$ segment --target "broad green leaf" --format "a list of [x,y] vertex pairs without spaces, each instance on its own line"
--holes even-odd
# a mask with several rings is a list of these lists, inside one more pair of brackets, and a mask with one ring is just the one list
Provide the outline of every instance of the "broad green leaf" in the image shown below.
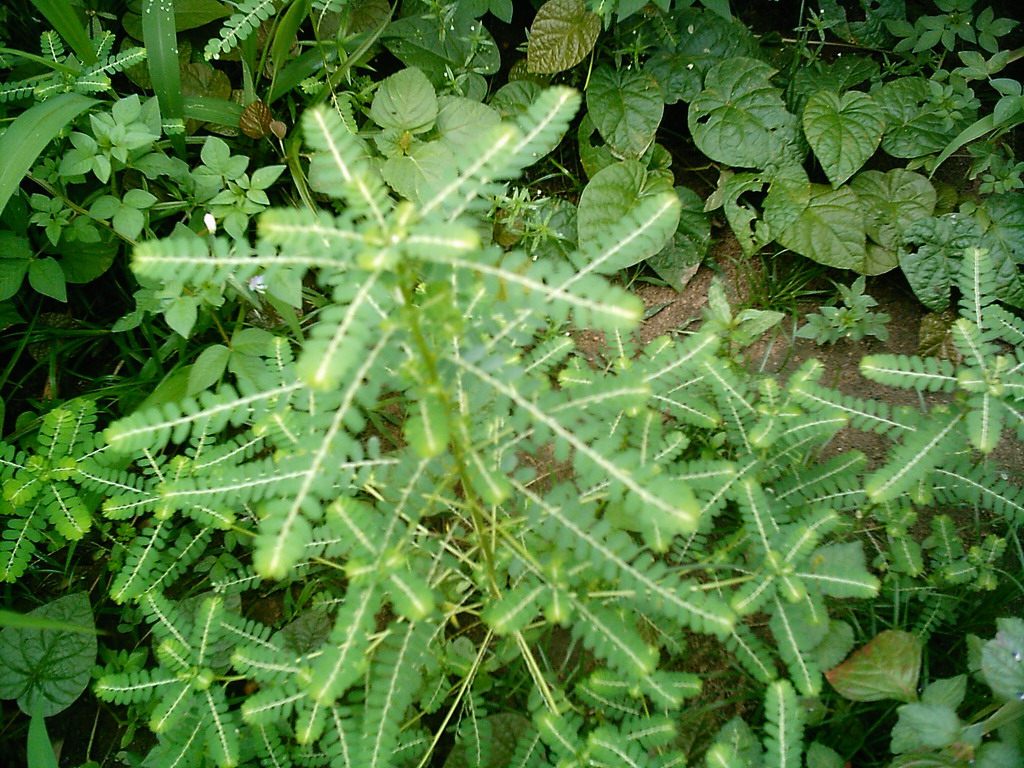
[[577,145],[581,163],[586,174],[591,179],[599,172],[605,168],[616,163],[618,159],[607,145],[599,143],[595,144],[593,140],[598,131],[591,118],[589,113],[584,113],[581,119],[576,133]]
[[228,360],[231,355],[231,350],[226,346],[219,344],[215,344],[204,349],[190,369],[187,393],[189,397],[207,389],[220,380],[226,368]]
[[1017,618],[1001,618],[996,620],[997,630],[995,637],[983,645],[981,656],[981,669],[985,679],[997,697],[1005,701],[1020,701],[1024,692],[1024,628],[1024,620]]
[[946,706],[953,710],[957,709],[963,701],[967,688],[967,676],[962,674],[949,678],[936,680],[928,684],[921,693],[921,703]]
[[895,169],[886,173],[875,171],[866,171],[858,174],[850,180],[850,187],[857,195],[864,215],[865,229],[869,238],[896,255],[901,249],[907,229],[913,222],[933,215],[937,198],[935,187],[923,176],[905,169]]
[[810,97],[805,106],[802,117],[805,136],[833,186],[840,185],[860,169],[878,148],[885,126],[883,110],[866,94],[854,91],[841,94],[827,90],[822,90]]
[[385,79],[378,88],[371,105],[370,116],[381,128],[408,131],[414,134],[425,132],[433,127],[438,114],[438,105],[434,88],[423,72],[415,67],[408,67]]
[[667,283],[677,291],[681,291],[698,270],[700,264],[711,248],[711,221],[709,216],[703,209],[704,202],[697,193],[686,187],[676,186],[675,191],[681,202],[680,220],[677,228],[671,239],[662,250],[647,259],[648,265]]
[[0,138],[0,157],[3,161],[0,165],[0,213],[2,213],[12,195],[41,152],[59,132],[81,113],[100,102],[77,93],[63,93],[27,109],[8,125],[6,131]]
[[[484,25],[457,3],[450,6],[454,14],[414,14],[389,23],[382,38],[385,45],[405,66],[418,67],[437,88],[449,83],[452,75],[490,75],[498,71],[501,63],[500,50]],[[463,79],[463,95],[470,96],[466,91]],[[388,13],[386,3],[384,13]]]
[[97,639],[91,631],[94,627],[93,613],[86,593],[78,592],[54,600],[26,614],[26,618],[37,618],[66,625],[70,628],[63,630],[9,626],[0,632],[0,698],[16,699],[20,708],[27,714],[37,713],[48,717],[62,711],[72,704],[86,688],[97,653]]
[[[771,240],[766,222],[759,218],[759,211],[741,198],[748,193],[759,194],[767,183],[760,175],[752,173],[739,173],[735,174],[723,172],[719,187],[713,197],[720,198],[722,207],[731,228],[745,255],[752,255]],[[799,215],[795,210],[792,215],[793,220]],[[705,210],[710,210],[706,205]]]
[[531,25],[527,50],[527,69],[533,73],[556,73],[570,68],[581,62],[593,49],[601,29],[601,21],[598,15],[589,11],[583,0],[548,0],[537,12]]
[[106,272],[113,263],[119,249],[117,243],[113,241],[108,242],[102,241],[95,243],[69,242],[62,240],[60,244],[60,265],[67,283],[81,284],[90,282]]
[[777,71],[766,63],[750,58],[738,57],[716,64],[708,73],[702,90],[690,105],[688,116],[689,129],[699,149],[712,160],[734,166],[752,168],[766,168],[779,158],[785,145],[795,143],[798,134],[796,117],[787,111],[781,97],[781,91],[770,83],[770,78]]
[[28,239],[9,230],[0,230],[0,301],[11,298],[17,293],[32,262],[32,253]]
[[786,89],[786,97],[790,110],[797,114],[801,114],[808,99],[823,89],[838,93],[844,93],[874,76],[879,71],[879,64],[870,58],[859,56],[844,56],[831,61],[817,60],[798,67]]
[[956,127],[949,128],[947,116],[938,111],[931,102],[931,93],[927,80],[920,78],[902,78],[885,83],[870,93],[885,113],[887,128],[881,144],[882,149],[894,157],[903,158],[914,158],[940,151],[956,133]]
[[651,76],[634,69],[619,68],[603,65],[593,72],[586,91],[586,101],[589,115],[603,138],[615,153],[625,157],[639,157],[651,146],[662,117],[664,106],[657,83]]
[[526,113],[529,108],[535,101],[543,89],[540,84],[531,80],[515,80],[504,85],[493,95],[490,101],[490,106],[498,111],[504,118],[515,118]]
[[33,289],[42,294],[63,302],[67,302],[66,282],[64,274],[58,261],[50,256],[31,260],[28,271],[28,280]]
[[807,749],[805,758],[807,768],[843,768],[847,765],[842,756],[830,748],[818,742],[812,742]]
[[757,43],[747,26],[736,20],[727,20],[718,15],[687,7],[673,12],[676,21],[674,45],[657,50],[644,65],[644,71],[653,76],[661,89],[663,101],[667,104],[692,101],[702,89],[704,77],[711,67],[725,60],[736,57],[756,57]]
[[956,285],[964,250],[969,247],[976,246],[981,238],[981,230],[974,218],[965,214],[955,213],[918,220],[905,229],[902,237],[903,247],[900,251],[900,265],[916,296],[925,306],[934,311],[941,311],[949,306],[952,288]]
[[[806,205],[792,223],[779,231],[773,226],[770,232],[779,244],[819,263],[834,267],[853,270],[861,274],[873,275],[885,272],[896,266],[895,259],[891,263],[880,259],[867,249],[864,222],[856,193],[845,187],[834,189],[821,185],[811,185],[809,198]],[[784,204],[779,216],[786,213]]]
[[985,201],[984,209],[987,219],[986,238],[996,245],[995,251],[1007,257],[1017,264],[1024,264],[1024,195],[1019,192],[990,195]]
[[384,179],[396,192],[410,200],[421,203],[430,198],[438,189],[455,180],[458,170],[456,155],[447,144],[440,141],[433,141],[415,144],[406,155],[388,158],[383,165],[381,173]]
[[[642,201],[652,196],[671,191],[671,187],[663,183],[659,177],[652,178],[638,162],[627,160],[607,167],[594,176],[581,194],[577,215],[580,249],[594,248],[600,245],[610,228],[632,213],[636,212]],[[670,227],[658,236],[643,243],[643,247],[630,249],[628,263],[619,260],[600,271],[613,271],[636,263],[657,253],[666,243],[677,223],[674,219]]]
[[198,316],[198,303],[196,298],[191,296],[182,296],[174,301],[163,313],[164,318],[171,328],[184,338],[188,338]]
[[917,635],[898,630],[885,630],[843,662],[826,673],[826,677],[840,695],[854,701],[872,701],[892,699],[908,702],[916,700],[921,661],[922,641]]
[[891,751],[897,755],[917,749],[940,749],[956,742],[963,731],[963,725],[952,708],[942,705],[914,702],[898,707],[898,720],[892,731]]
[[438,112],[435,127],[439,135],[439,139],[454,152],[459,152],[482,132],[491,129],[500,122],[501,116],[497,110],[478,101],[450,95],[444,95],[438,98]]

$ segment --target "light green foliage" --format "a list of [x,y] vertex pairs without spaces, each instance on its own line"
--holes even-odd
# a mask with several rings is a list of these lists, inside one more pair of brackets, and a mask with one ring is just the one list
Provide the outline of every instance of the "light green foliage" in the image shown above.
[[884,313],[874,312],[869,309],[878,303],[874,298],[864,293],[865,279],[862,275],[850,286],[837,285],[843,307],[825,306],[819,308],[819,313],[808,315],[806,324],[796,332],[799,337],[812,339],[819,344],[834,343],[845,337],[856,342],[871,335],[883,341],[888,338],[888,331],[884,325],[891,319]]
[[[155,734],[141,765],[420,766],[446,758],[446,767],[593,765],[837,768],[853,758],[837,723],[856,714],[837,695],[862,701],[895,695],[908,707],[892,715],[897,762],[974,750],[981,766],[1015,766],[1018,625],[1006,622],[973,665],[997,692],[991,720],[970,720],[972,687],[963,677],[932,681],[918,697],[921,647],[964,606],[1002,594],[1024,511],[1024,493],[988,459],[1021,412],[1023,324],[995,301],[1018,305],[1024,210],[1013,194],[961,206],[928,177],[939,153],[1014,126],[1020,90],[1000,74],[1009,57],[959,56],[966,71],[952,75],[926,56],[821,55],[831,29],[851,45],[892,46],[884,22],[906,16],[899,0],[868,3],[853,23],[834,1],[807,11],[794,57],[767,57],[725,0],[702,0],[703,10],[664,2],[550,0],[538,9],[523,61],[487,99],[502,58],[483,17],[512,18],[507,0],[378,2],[146,2],[123,23],[146,38],[154,98],[126,97],[101,106],[74,92],[48,99],[43,145],[17,119],[1,140],[20,149],[16,173],[0,169],[10,202],[0,235],[2,318],[24,282],[55,298],[113,261],[117,238],[130,245],[136,307],[113,327],[125,336],[113,374],[143,358],[120,398],[100,389],[50,410],[38,425],[21,413],[0,453],[0,576],[26,590],[61,561],[77,577],[82,552],[103,554],[96,589],[138,650],[104,654],[95,694]],[[640,344],[641,300],[621,287],[621,271],[645,260],[664,280],[681,287],[711,247],[713,211],[721,208],[747,256],[772,243],[863,276],[900,267],[933,306],[963,295],[947,346],[955,359],[872,355],[861,367],[875,381],[939,395],[940,405],[899,407],[830,390],[833,372],[814,359],[781,375],[759,371],[741,356],[783,317],[759,306],[733,310],[720,283],[712,282],[700,326]],[[211,118],[233,128],[243,107],[219,96],[183,97],[177,77],[194,69],[236,87],[254,115],[259,99],[276,123],[262,137],[184,138]],[[800,333],[827,340],[885,334],[861,277]],[[710,200],[675,184],[678,173],[708,169],[684,159],[685,131],[721,174]],[[405,66],[377,83],[357,71],[383,46]],[[204,50],[217,64],[178,61],[179,43],[203,55],[202,26],[231,15]],[[1003,149],[982,171],[1013,189],[1013,158]],[[877,625],[899,628],[896,642],[850,653]],[[702,658],[720,658],[730,694],[704,680]],[[870,432],[871,453],[841,449],[842,430]],[[662,126],[665,104],[688,102],[689,126]],[[984,86],[999,94],[998,118],[979,126]],[[87,108],[63,141],[37,160],[44,145]],[[89,273],[76,252],[106,246]],[[584,354],[576,340],[597,333],[606,343]],[[578,85],[546,88],[526,71]],[[875,171],[878,152],[899,160],[890,171]],[[67,58],[51,33],[49,62]],[[60,33],[85,51],[69,20]],[[562,140],[585,100],[575,136]]]
[[245,0],[235,5],[236,11],[225,21],[218,38],[211,38],[204,51],[204,56],[208,59],[216,59],[234,49],[251,35],[262,22],[270,18],[276,11],[273,0]]
[[[102,680],[97,692],[110,698],[160,699],[152,719],[162,757],[187,744],[222,766],[237,760],[234,743],[220,741],[221,726],[277,736],[264,744],[275,753],[347,743],[360,764],[391,765],[409,708],[425,708],[446,651],[441,624],[468,609],[480,615],[489,633],[520,645],[541,636],[548,625],[568,623],[574,636],[632,691],[623,702],[646,697],[667,714],[697,692],[696,681],[660,667],[657,641],[638,632],[635,615],[723,638],[742,664],[768,683],[776,658],[737,618],[767,610],[778,653],[795,682],[776,684],[769,753],[788,766],[800,756],[794,688],[809,696],[822,690],[817,651],[829,643],[826,599],[868,597],[878,589],[859,544],[834,540],[840,509],[817,497],[841,481],[807,472],[780,478],[785,455],[800,456],[847,422],[841,414],[796,405],[803,372],[786,387],[749,377],[717,353],[711,332],[639,350],[625,335],[640,319],[636,300],[599,278],[646,253],[648,238],[663,240],[675,229],[679,205],[667,190],[642,200],[569,259],[577,268],[483,246],[467,215],[475,195],[555,144],[580,100],[568,89],[550,89],[515,123],[496,124],[459,163],[458,175],[418,206],[393,200],[363,146],[333,111],[315,109],[304,118],[317,186],[345,200],[341,214],[272,209],[260,219],[261,245],[169,239],[137,248],[134,265],[141,278],[196,288],[230,273],[240,282],[305,263],[334,298],[319,314],[295,360],[282,338],[253,339],[265,374],[161,410],[143,411],[112,425],[104,435],[112,449],[152,469],[117,481],[103,508],[113,518],[148,514],[153,522],[132,545],[112,591],[118,601],[139,601],[171,635],[159,648],[160,668]],[[288,652],[259,629],[234,631],[232,665],[261,686],[237,708],[220,697],[228,672],[203,661],[200,638],[160,596],[208,546],[209,530],[233,525],[254,533],[252,562],[216,588],[225,595],[261,580],[287,580],[337,561],[348,585],[330,590],[335,627],[310,656]],[[536,725],[550,749],[603,757],[643,754],[624,734],[652,730],[648,719],[613,721],[598,728],[562,721],[564,692],[534,669],[528,672],[539,695]],[[716,520],[733,530],[746,563],[740,585],[708,592],[666,565],[665,556],[716,560],[703,546]],[[545,327],[570,321],[605,330],[620,348],[618,361],[606,375],[563,363],[566,344],[521,351]],[[403,449],[382,456],[358,441],[367,410],[385,390],[397,387],[408,397]],[[546,449],[572,462],[574,480],[543,489],[515,456]],[[667,460],[686,448],[688,432],[723,429],[728,445],[717,460]],[[481,668],[501,664],[485,643],[462,672],[466,693],[447,706],[464,717]],[[231,366],[226,348],[210,347],[192,368],[197,389]],[[730,334],[747,343],[757,327],[778,318],[741,317]],[[386,602],[395,617],[380,645],[373,640],[374,618]],[[587,595],[610,587],[623,597],[605,601]],[[669,759],[673,748],[665,740],[648,745]],[[448,520],[448,533],[431,533],[439,520]],[[365,685],[367,708],[354,707]],[[717,313],[732,317],[722,299]]]
[[53,410],[46,416],[30,451],[19,450],[14,446],[0,443],[0,478],[3,482],[0,506],[6,519],[3,540],[0,544],[0,580],[11,582],[22,576],[41,542],[54,533],[63,541],[81,540],[92,526],[92,515],[99,501],[93,495],[83,492],[81,485],[92,469],[88,458],[95,449],[94,427],[96,419],[95,407],[86,400]]

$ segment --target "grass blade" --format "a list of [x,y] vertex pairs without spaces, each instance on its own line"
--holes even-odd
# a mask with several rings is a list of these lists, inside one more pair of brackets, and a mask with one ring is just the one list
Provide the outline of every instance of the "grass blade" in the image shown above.
[[184,158],[185,154],[184,127],[184,103],[180,79],[180,68],[175,23],[175,13],[173,3],[162,0],[144,0],[142,12],[143,39],[148,52],[148,65],[154,91],[159,102],[164,132],[169,137],[178,156]]
[[184,99],[184,117],[237,128],[244,108],[239,104],[223,99],[211,97],[195,97]]
[[3,161],[0,165],[0,212],[2,212],[10,198],[41,152],[66,125],[85,110],[99,102],[94,99],[75,93],[65,93],[35,105],[18,116],[0,139],[0,157]]
[[80,61],[87,65],[96,64],[96,56],[89,34],[79,18],[73,5],[66,0],[32,0],[33,5],[39,10],[53,28],[70,46]]

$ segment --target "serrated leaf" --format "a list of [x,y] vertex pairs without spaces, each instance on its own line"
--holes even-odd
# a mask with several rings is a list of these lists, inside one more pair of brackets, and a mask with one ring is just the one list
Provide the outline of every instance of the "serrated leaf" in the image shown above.
[[651,76],[635,69],[615,68],[605,64],[593,72],[586,91],[586,102],[589,115],[606,143],[621,157],[639,157],[652,145],[663,114],[664,106],[657,83]]
[[922,643],[919,637],[911,633],[897,630],[885,630],[841,664],[826,672],[826,678],[843,697],[855,701],[872,701],[891,699],[909,702],[916,700],[922,650]]
[[853,90],[842,94],[827,90],[820,90],[808,99],[802,115],[802,120],[805,136],[833,186],[838,186],[855,174],[878,148],[885,126],[884,111],[867,95]]
[[926,686],[921,695],[921,702],[926,704],[943,705],[955,711],[961,704],[966,693],[967,675],[960,674],[951,678],[936,680]]
[[[856,194],[846,187],[832,189],[826,186],[812,184],[806,205],[789,225],[778,231],[773,225],[772,234],[778,243],[819,263],[871,275],[883,273],[896,266],[896,262],[879,259],[867,249],[864,223]],[[783,201],[777,207],[775,215],[790,214],[785,207],[798,203]]]
[[770,78],[777,71],[762,61],[738,56],[715,65],[708,73],[702,90],[690,105],[688,116],[689,129],[699,149],[712,160],[734,166],[753,168],[764,168],[780,155],[778,148],[797,139],[796,117],[787,111],[781,97],[781,91],[770,83]]
[[581,62],[593,49],[601,29],[600,16],[589,11],[582,0],[548,0],[537,12],[531,25],[527,50],[527,70],[532,73],[553,74],[570,68]]
[[92,608],[85,591],[61,597],[26,614],[24,618],[63,623],[68,629],[8,626],[0,634],[0,698],[16,698],[20,709],[27,714],[37,713],[47,717],[61,712],[73,703],[86,688],[97,651]]
[[415,67],[408,67],[385,79],[379,86],[371,105],[370,116],[379,127],[401,131],[408,131],[415,134],[424,132],[432,128],[438,114],[437,98],[433,86],[422,71]]

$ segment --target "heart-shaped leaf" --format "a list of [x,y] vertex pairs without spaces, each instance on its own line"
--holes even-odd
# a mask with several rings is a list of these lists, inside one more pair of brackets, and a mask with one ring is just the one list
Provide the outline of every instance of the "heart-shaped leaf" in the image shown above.
[[924,176],[904,169],[895,169],[889,172],[869,171],[858,174],[850,181],[850,188],[854,190],[861,203],[867,235],[878,244],[895,253],[899,251],[907,228],[915,221],[932,216],[935,210],[937,195],[935,188]]
[[833,186],[838,186],[851,177],[871,156],[879,146],[885,127],[885,119],[883,111],[867,94],[852,91],[841,94],[827,90],[821,90],[809,98],[803,112],[802,120],[805,136]]
[[[838,189],[812,184],[806,205],[787,227],[780,230],[773,226],[770,231],[779,244],[822,264],[856,271],[861,274],[879,274],[896,267],[895,259],[890,263],[882,260],[884,255],[867,249],[864,223],[856,194],[845,186]],[[778,215],[789,214],[785,210],[787,203],[780,203]]]
[[0,633],[0,698],[14,698],[24,713],[31,714],[35,712],[46,717],[59,713],[72,704],[86,688],[90,677],[90,670],[96,659],[97,647],[92,610],[86,593],[80,592],[61,597],[26,614],[24,619],[39,620],[35,625],[9,626]]
[[586,91],[586,99],[588,112],[602,137],[615,152],[624,157],[640,157],[653,142],[664,111],[664,106],[657,82],[649,75],[634,69],[616,68],[605,65],[595,70]]
[[923,78],[911,78],[907,77],[888,82],[870,93],[885,113],[887,128],[881,144],[883,150],[894,157],[903,158],[913,158],[941,151],[958,132],[959,126],[949,124],[948,114],[939,111],[930,104],[932,96],[928,81]]
[[610,165],[594,175],[581,194],[578,209],[578,240],[581,248],[597,243],[609,227],[620,220],[646,196],[671,189],[671,185],[663,183],[660,176],[650,176],[638,161],[628,160]]
[[906,702],[916,701],[922,649],[921,639],[914,634],[897,630],[886,630],[855,652],[843,663],[826,672],[826,677],[840,695],[854,701],[874,701],[886,699],[894,699]]
[[552,74],[571,68],[583,60],[593,49],[601,29],[600,17],[590,11],[582,0],[549,0],[538,11],[531,26],[527,51],[527,67],[529,72]]
[[797,133],[796,118],[785,109],[780,90],[771,84],[769,78],[777,71],[765,63],[751,58],[739,57],[718,63],[707,74],[704,88],[690,105],[688,116],[689,129],[699,149],[712,160],[736,167],[764,168],[778,156],[780,147],[795,141]]
[[669,243],[658,253],[648,258],[647,262],[661,278],[677,291],[681,291],[694,275],[703,259],[711,249],[711,219],[703,209],[703,201],[697,193],[686,187],[675,187],[676,193],[679,197],[682,205],[679,224]]
[[691,8],[673,12],[676,22],[675,46],[656,51],[643,68],[656,79],[661,89],[664,102],[669,105],[680,101],[692,101],[702,89],[704,76],[712,66],[732,57],[756,55],[757,43],[747,27],[735,19],[728,20],[716,14]]

